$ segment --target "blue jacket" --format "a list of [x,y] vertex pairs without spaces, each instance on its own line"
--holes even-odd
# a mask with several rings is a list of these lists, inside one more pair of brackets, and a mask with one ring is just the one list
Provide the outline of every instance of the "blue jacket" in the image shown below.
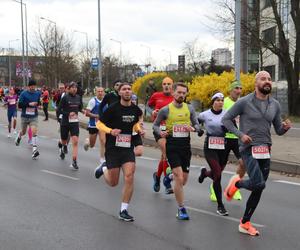
[[19,98],[19,102],[18,105],[22,110],[21,117],[30,118],[36,117],[38,116],[38,112],[37,110],[38,106],[30,106],[29,103],[33,102],[37,102],[39,106],[41,104],[40,101],[40,97],[41,95],[39,91],[35,91],[33,92],[26,90],[22,92]]

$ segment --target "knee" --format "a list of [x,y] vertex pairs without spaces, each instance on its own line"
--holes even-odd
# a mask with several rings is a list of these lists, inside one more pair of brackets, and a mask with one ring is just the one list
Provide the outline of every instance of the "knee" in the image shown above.
[[185,184],[184,177],[182,175],[178,175],[174,174],[175,182],[176,182],[181,185],[184,185]]
[[134,173],[127,173],[124,177],[124,179],[125,183],[130,184],[134,183],[133,182],[134,177]]
[[214,173],[213,176],[213,182],[220,182],[221,180],[221,172],[216,172],[218,173]]

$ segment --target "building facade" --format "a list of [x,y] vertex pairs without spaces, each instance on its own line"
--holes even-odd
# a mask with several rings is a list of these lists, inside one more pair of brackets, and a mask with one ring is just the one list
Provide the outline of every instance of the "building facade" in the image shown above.
[[213,49],[211,57],[215,60],[215,64],[217,65],[224,66],[231,66],[232,64],[232,54],[229,48],[219,48],[214,50]]

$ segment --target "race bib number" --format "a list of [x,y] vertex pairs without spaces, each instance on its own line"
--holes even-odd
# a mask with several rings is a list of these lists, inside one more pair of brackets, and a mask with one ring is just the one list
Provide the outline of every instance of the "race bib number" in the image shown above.
[[174,125],[173,128],[173,137],[182,138],[187,137],[189,136],[189,132],[188,127],[187,125],[182,125],[182,124],[180,125]]
[[75,113],[71,113],[73,114],[69,114],[69,123],[72,123],[79,122],[78,115]]
[[118,134],[120,135],[116,136],[116,144],[114,144],[118,147],[129,148],[131,147],[131,135],[123,134]]
[[216,149],[221,150],[225,149],[225,141],[223,137],[209,137],[208,144],[208,148],[211,149]]
[[16,104],[16,100],[14,99],[9,99],[8,102],[10,105],[15,105]]
[[26,112],[26,115],[35,115],[35,108],[29,107],[27,107],[26,110],[25,114]]
[[269,146],[263,145],[259,146],[252,146],[252,154],[253,158],[258,159],[270,159],[270,155]]

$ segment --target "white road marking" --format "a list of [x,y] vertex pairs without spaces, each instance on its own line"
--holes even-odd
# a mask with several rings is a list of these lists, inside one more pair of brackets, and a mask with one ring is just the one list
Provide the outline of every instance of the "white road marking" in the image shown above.
[[54,172],[47,170],[41,170],[42,172],[50,174],[61,177],[73,180],[77,180],[76,181],[80,179],[78,178],[77,178],[69,176],[55,172]]
[[279,183],[283,183],[293,185],[300,186],[300,183],[297,183],[283,180],[273,180],[273,182]]
[[154,158],[142,156],[140,157],[136,157],[139,159],[149,160],[154,161],[155,161],[159,160]]
[[[186,206],[187,209],[200,213],[213,216],[216,217],[221,218],[232,221],[240,223],[240,219],[228,216],[221,216],[215,213],[208,211],[204,210],[191,207]],[[262,228],[267,226],[259,224],[253,223],[251,224],[257,227],[258,227]]]

